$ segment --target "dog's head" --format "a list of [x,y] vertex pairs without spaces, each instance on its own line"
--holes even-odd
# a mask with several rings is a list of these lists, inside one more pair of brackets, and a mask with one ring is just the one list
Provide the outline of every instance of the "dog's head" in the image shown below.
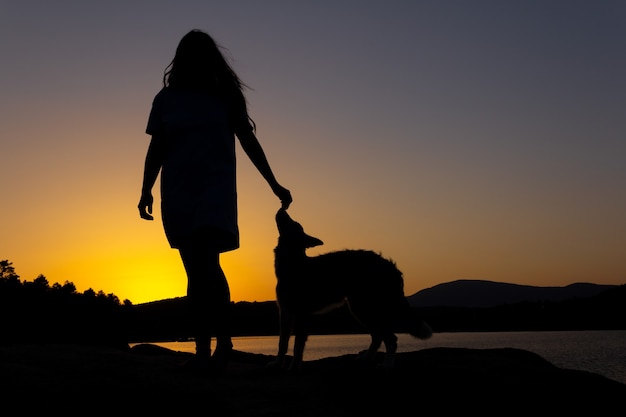
[[305,233],[302,226],[297,222],[291,219],[285,209],[281,208],[276,214],[276,221],[279,234],[279,245],[289,246],[294,249],[304,249],[313,247],[323,245],[323,241]]

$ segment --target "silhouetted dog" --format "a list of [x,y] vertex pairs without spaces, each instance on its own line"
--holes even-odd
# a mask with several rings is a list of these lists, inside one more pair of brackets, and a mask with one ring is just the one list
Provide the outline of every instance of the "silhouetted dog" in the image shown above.
[[275,271],[277,279],[276,293],[280,316],[280,331],[278,353],[275,361],[269,365],[283,367],[291,333],[295,335],[293,362],[290,369],[298,369],[302,363],[304,349],[308,334],[308,323],[312,315],[328,312],[347,303],[352,314],[371,333],[371,343],[368,349],[358,354],[357,359],[372,360],[383,341],[385,345],[384,367],[389,368],[393,367],[397,343],[396,330],[401,329],[420,339],[428,339],[432,334],[431,328],[419,318],[416,311],[411,308],[404,294],[402,274],[393,262],[372,251],[364,250],[343,250],[310,257],[305,254],[306,248],[322,245],[322,241],[305,233],[302,226],[291,218],[283,208],[276,213],[276,220],[279,233],[278,243],[275,249]]

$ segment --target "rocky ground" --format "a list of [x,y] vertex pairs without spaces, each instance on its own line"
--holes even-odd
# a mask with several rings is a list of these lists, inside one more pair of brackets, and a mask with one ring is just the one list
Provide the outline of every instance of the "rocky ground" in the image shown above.
[[101,415],[140,413],[144,415],[194,412],[215,416],[385,416],[398,415],[415,416],[428,414],[519,415],[573,412],[579,413],[590,412],[597,416],[614,414],[626,403],[626,385],[592,373],[558,368],[534,353],[517,349],[486,349],[435,348],[399,354],[394,371],[386,372],[377,367],[360,365],[349,355],[306,362],[299,374],[267,370],[265,366],[273,357],[236,351],[232,362],[221,376],[188,374],[180,367],[191,355],[144,344],[127,349],[72,345],[20,345],[0,346],[0,401],[3,410],[26,415],[36,412],[60,412],[64,415],[92,414]]

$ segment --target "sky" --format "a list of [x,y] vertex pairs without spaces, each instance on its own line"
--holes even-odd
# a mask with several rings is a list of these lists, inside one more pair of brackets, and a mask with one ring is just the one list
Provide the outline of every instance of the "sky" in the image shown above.
[[[136,304],[181,296],[186,294],[186,277],[177,251],[169,247],[160,220],[158,185],[153,223],[139,218],[137,208],[149,136],[144,133],[152,99],[162,85],[163,72],[183,35],[193,28],[207,31],[224,47],[235,71],[250,88],[246,94],[259,139],[280,183],[291,190],[294,200],[288,212],[309,233],[326,243],[307,252],[311,255],[342,249],[371,249],[393,260],[404,274],[406,295],[457,279],[480,279],[534,286],[562,286],[577,282],[622,285],[626,277],[626,1],[529,0],[525,1],[346,0],[285,1],[164,1],[61,1],[0,0],[0,155],[0,259],[9,260],[22,281],[32,281],[42,273],[50,284],[72,282],[80,293],[90,288]],[[238,146],[238,185],[241,248],[221,256],[234,301],[274,301],[273,250],[278,239],[274,216],[280,203]]]

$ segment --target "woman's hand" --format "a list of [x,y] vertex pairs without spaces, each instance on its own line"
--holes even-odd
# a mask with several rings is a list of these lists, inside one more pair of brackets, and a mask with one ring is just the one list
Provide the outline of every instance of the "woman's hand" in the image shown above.
[[147,220],[152,220],[155,218],[150,214],[152,214],[153,204],[153,197],[151,193],[142,194],[138,205],[139,213],[141,218]]
[[282,208],[286,210],[292,202],[293,200],[290,191],[287,189],[278,184],[276,184],[276,185],[273,189],[273,191],[278,198],[280,199],[282,206]]

